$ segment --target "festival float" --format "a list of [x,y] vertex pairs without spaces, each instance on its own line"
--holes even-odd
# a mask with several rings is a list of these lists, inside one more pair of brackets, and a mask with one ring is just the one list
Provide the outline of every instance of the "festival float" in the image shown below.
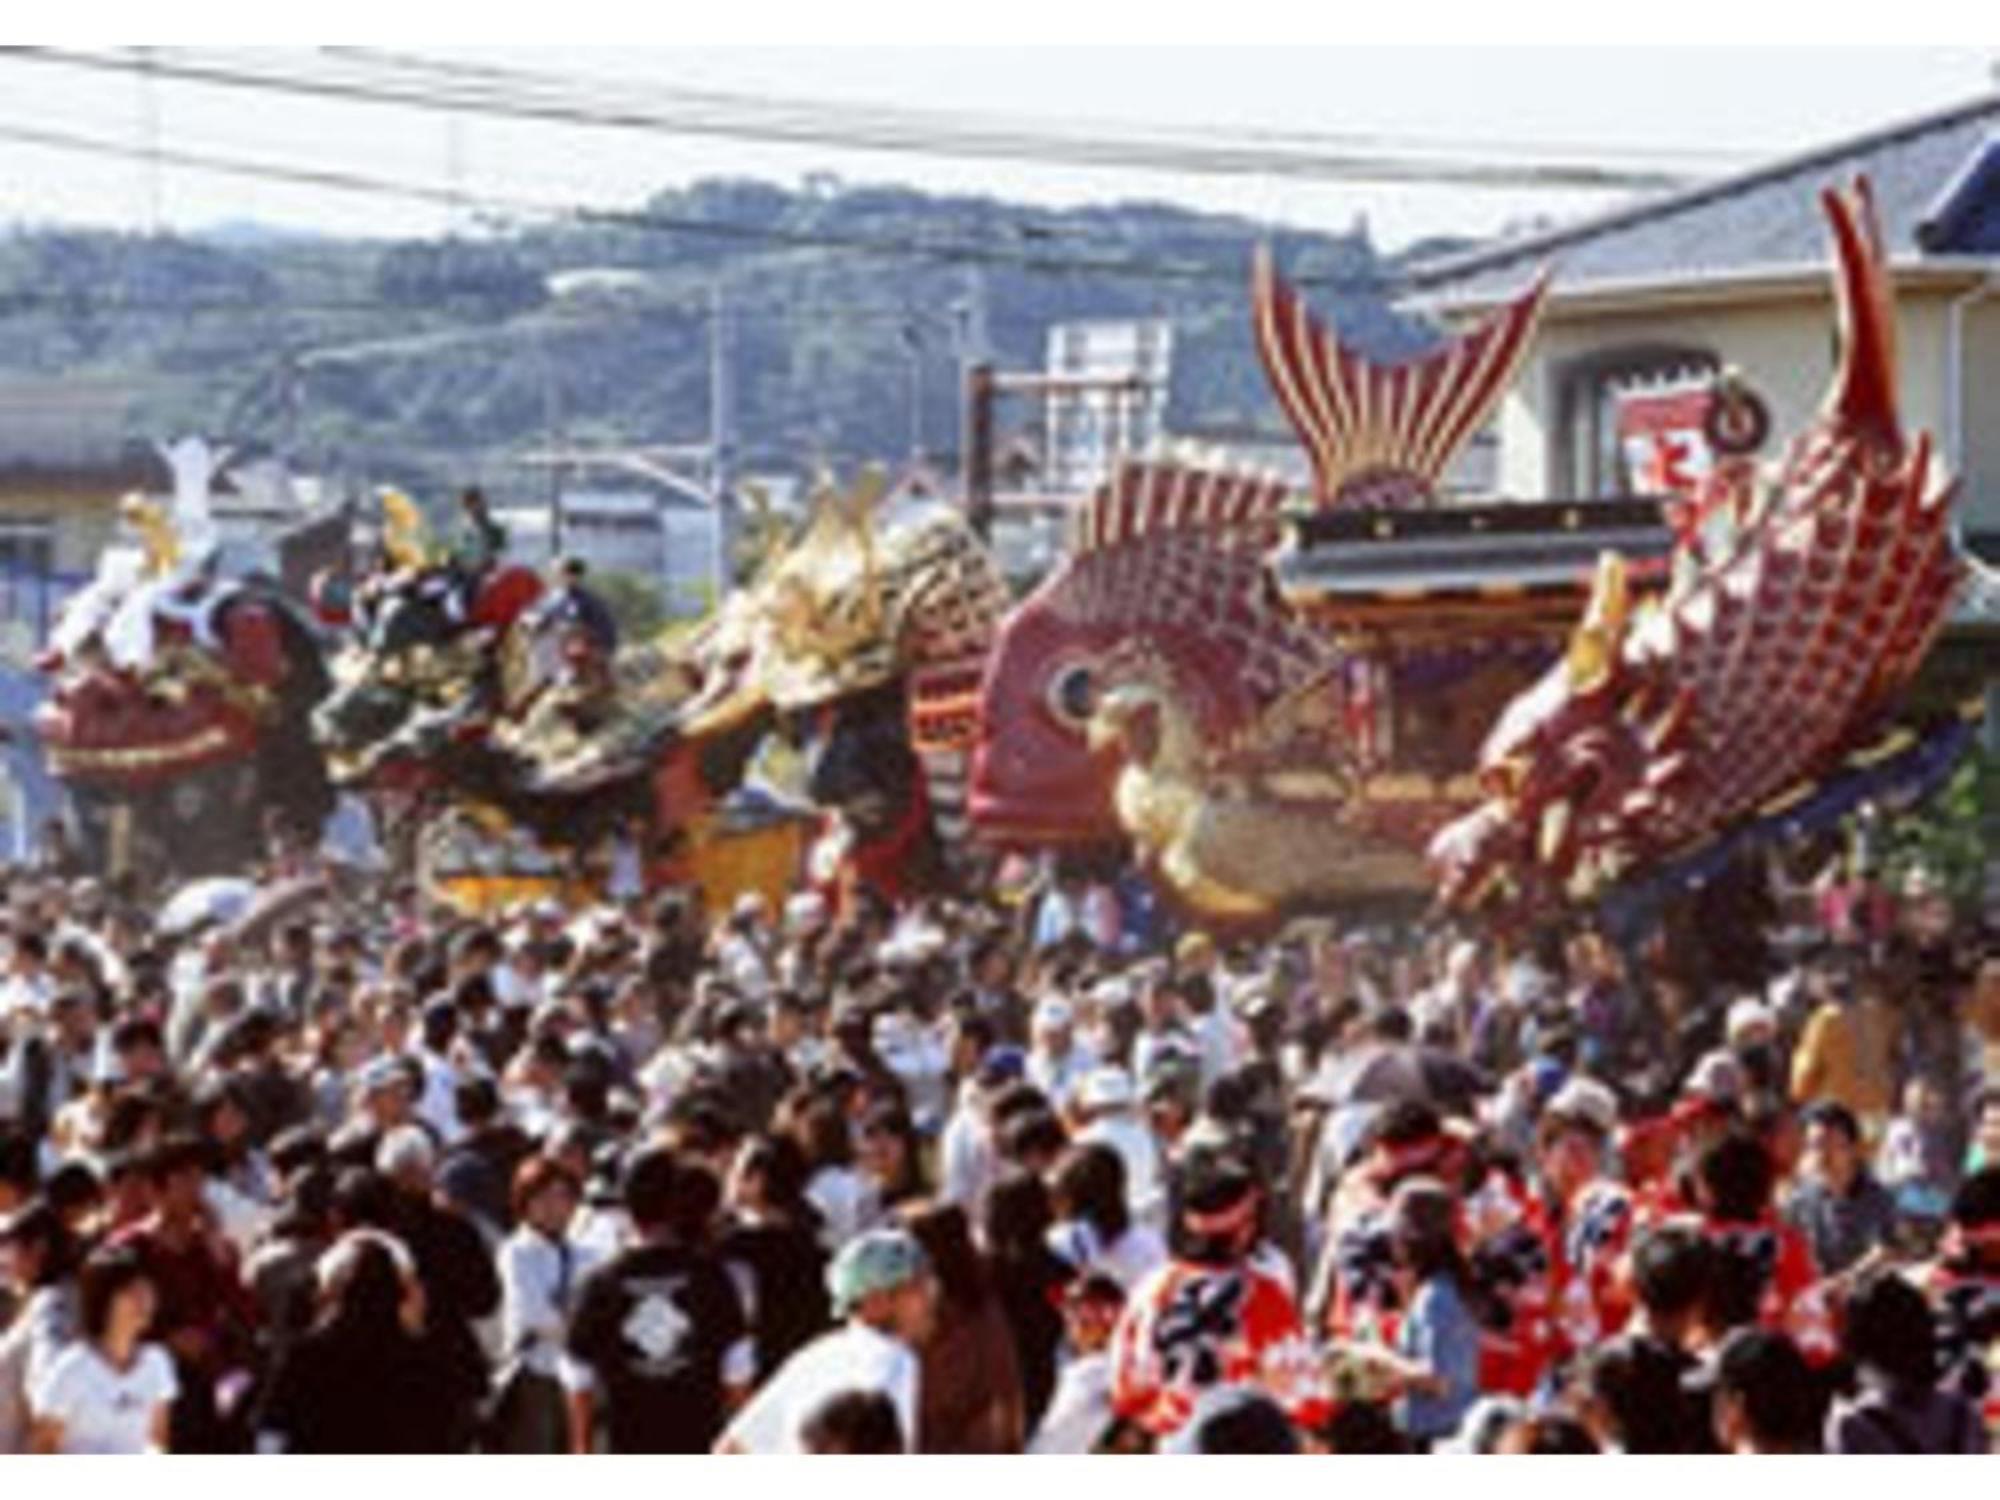
[[340,684],[315,721],[337,774],[394,808],[417,840],[416,865],[433,893],[480,911],[531,895],[578,901],[600,888],[611,848],[635,864],[644,885],[693,884],[715,910],[753,889],[776,901],[806,878],[830,886],[861,878],[891,894],[928,879],[959,832],[972,686],[1007,596],[991,557],[950,507],[890,492],[881,474],[869,472],[847,493],[823,483],[806,524],[700,626],[605,655],[561,611],[547,610],[539,578],[502,562],[468,576],[429,537],[420,512],[402,496],[387,501],[386,568],[363,592],[372,599],[336,669]]
[[1480,804],[1438,834],[1431,851],[1448,906],[1505,913],[1596,901],[1668,875],[1692,881],[1761,836],[1795,833],[1849,808],[1896,776],[1934,778],[1969,736],[1968,719],[1926,735],[1891,715],[1945,622],[1967,570],[1954,533],[1956,482],[1933,453],[1928,433],[1906,434],[1898,416],[1895,304],[1867,182],[1822,196],[1834,243],[1840,361],[1815,423],[1793,441],[1772,473],[1743,462],[1720,466],[1706,484],[1694,524],[1675,549],[1668,587],[1655,598],[1635,598],[1626,559],[1612,552],[1600,559],[1590,603],[1561,660],[1507,705],[1479,752]]
[[1823,817],[1890,780],[1930,777],[1964,744],[1963,725],[1928,737],[1882,719],[1944,620],[1961,567],[1951,534],[1951,486],[1896,424],[1892,304],[1864,186],[1829,198],[1841,313],[1842,365],[1819,422],[1768,476],[1753,459],[1766,422],[1754,393],[1729,376],[1705,394],[1719,460],[1695,503],[1440,504],[1438,477],[1504,391],[1531,338],[1545,280],[1418,361],[1377,366],[1339,343],[1261,256],[1253,281],[1254,330],[1265,371],[1312,464],[1309,494],[1256,474],[1132,462],[1080,507],[1068,557],[1004,624],[982,691],[971,813],[986,838],[1016,849],[1125,841],[1194,918],[1234,928],[1266,926],[1301,910],[1384,900],[1521,916],[1627,894],[1695,858],[1712,875],[1752,838],[1751,823],[1796,830],[1807,802]]
[[311,626],[268,579],[230,576],[210,507],[210,483],[219,464],[208,446],[192,438],[163,451],[174,477],[174,493],[163,501],[134,494],[121,507],[121,536],[103,553],[93,580],[60,612],[38,664],[51,683],[34,723],[52,776],[65,787],[82,853],[93,867],[115,873],[183,878],[236,872],[268,853],[273,831],[311,841],[332,807],[332,795],[310,729],[310,714],[329,686],[320,646]]

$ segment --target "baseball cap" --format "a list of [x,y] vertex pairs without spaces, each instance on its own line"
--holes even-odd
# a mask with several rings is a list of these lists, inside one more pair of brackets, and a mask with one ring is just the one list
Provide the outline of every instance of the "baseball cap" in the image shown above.
[[919,1243],[904,1230],[876,1229],[865,1232],[843,1246],[829,1266],[825,1278],[836,1315],[845,1317],[864,1299],[876,1293],[896,1289],[929,1273],[929,1261]]
[[372,1059],[361,1068],[358,1081],[363,1094],[372,1094],[407,1081],[407,1075],[400,1057],[389,1054],[382,1054]]
[[1025,1072],[1025,1056],[1017,1046],[997,1045],[987,1049],[980,1059],[975,1074],[977,1085],[983,1089],[996,1090],[1023,1077]]
[[1683,1092],[1722,1104],[1732,1104],[1741,1096],[1744,1086],[1743,1070],[1738,1060],[1728,1052],[1717,1050],[1703,1056],[1689,1075]]
[[1035,1007],[1032,1017],[1032,1028],[1037,1031],[1070,1027],[1074,1022],[1074,1010],[1068,1001],[1058,996],[1049,996],[1042,999]]
[[1751,1030],[1771,1031],[1775,1023],[1770,1007],[1756,998],[1744,997],[1730,1004],[1726,1017],[1726,1035],[1732,1043],[1739,1041]]

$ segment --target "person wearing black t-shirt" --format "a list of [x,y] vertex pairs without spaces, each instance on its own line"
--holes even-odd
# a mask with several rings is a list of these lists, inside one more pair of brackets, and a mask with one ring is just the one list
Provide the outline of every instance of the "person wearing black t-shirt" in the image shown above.
[[571,1398],[572,1451],[586,1454],[601,1446],[616,1453],[700,1453],[710,1451],[728,1412],[743,1398],[755,1368],[744,1314],[734,1283],[707,1242],[707,1231],[721,1199],[713,1174],[657,1147],[640,1154],[627,1169],[624,1202],[640,1241],[591,1273],[582,1284],[567,1343],[571,1360],[589,1372],[591,1389],[573,1391]]

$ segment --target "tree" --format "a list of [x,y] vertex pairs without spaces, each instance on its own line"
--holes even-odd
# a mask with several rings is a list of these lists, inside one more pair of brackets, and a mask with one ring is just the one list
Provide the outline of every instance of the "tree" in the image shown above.
[[1886,831],[1886,869],[1892,881],[1898,884],[1909,873],[1920,868],[1938,880],[1962,914],[1976,915],[1988,891],[1991,867],[2000,856],[2000,756],[1982,748],[1971,752],[1941,789],[1923,804],[1892,820]]
[[631,571],[593,571],[586,580],[587,585],[603,599],[617,623],[621,640],[631,642],[648,639],[662,629],[669,618],[663,589],[659,580]]

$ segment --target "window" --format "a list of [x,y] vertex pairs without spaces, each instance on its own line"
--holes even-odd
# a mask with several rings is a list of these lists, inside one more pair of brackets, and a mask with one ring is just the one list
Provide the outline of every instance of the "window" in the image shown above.
[[1551,498],[1622,498],[1650,492],[1632,472],[1621,441],[1619,414],[1621,401],[1639,391],[1707,381],[1722,367],[1714,352],[1693,346],[1662,344],[1617,346],[1568,361],[1557,373],[1557,413],[1550,440],[1553,447],[1549,466]]
[[0,625],[19,625],[33,632],[38,639],[47,632],[57,599],[58,582],[53,575],[53,533],[48,521],[0,519]]

